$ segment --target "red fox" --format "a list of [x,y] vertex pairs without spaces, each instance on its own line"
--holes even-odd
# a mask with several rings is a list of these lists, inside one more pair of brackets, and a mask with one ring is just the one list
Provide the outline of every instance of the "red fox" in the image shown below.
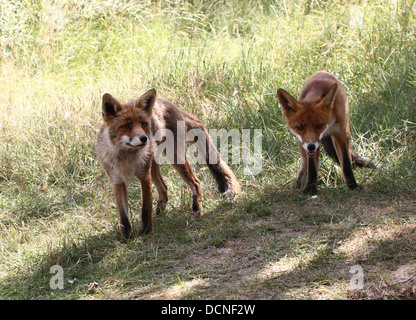
[[[129,219],[128,198],[126,185],[134,175],[140,180],[142,195],[142,233],[149,233],[153,232],[152,211],[152,181],[155,185],[158,193],[156,213],[159,213],[165,209],[168,199],[166,185],[161,176],[159,166],[154,157],[155,148],[163,141],[155,141],[154,134],[161,129],[170,130],[174,136],[174,159],[177,159],[184,146],[177,142],[178,130],[177,122],[184,121],[186,131],[193,129],[199,129],[205,134],[207,150],[204,155],[211,160],[214,158],[218,161],[207,161],[210,170],[214,177],[223,196],[233,199],[240,191],[240,185],[231,169],[221,158],[212,142],[206,129],[198,118],[181,110],[172,104],[164,100],[156,98],[156,90],[151,89],[135,100],[122,104],[108,93],[103,95],[102,104],[102,115],[104,120],[97,138],[96,149],[98,160],[113,184],[115,198],[119,215],[121,233],[126,240],[131,236],[132,229]],[[193,212],[198,215],[203,215],[201,190],[199,181],[192,171],[185,155],[183,160],[171,164],[191,189],[193,201],[192,208]]]
[[352,168],[354,166],[375,168],[376,167],[369,158],[359,156],[351,147],[347,97],[346,92],[341,82],[333,75],[324,71],[319,71],[308,79],[301,92],[299,101],[282,89],[277,90],[277,97],[290,130],[298,139],[298,144],[301,155],[301,167],[296,182],[296,188],[302,188],[306,184],[305,193],[316,194],[317,171],[321,144],[323,145],[328,154],[341,165],[346,184],[349,189],[356,189],[357,185]]

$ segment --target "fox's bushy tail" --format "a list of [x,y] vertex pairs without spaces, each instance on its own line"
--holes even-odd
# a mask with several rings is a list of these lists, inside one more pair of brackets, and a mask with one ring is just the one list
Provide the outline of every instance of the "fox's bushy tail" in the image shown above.
[[352,158],[352,163],[354,167],[365,167],[375,169],[377,168],[377,166],[370,158],[358,155],[351,147],[350,151]]
[[222,195],[229,200],[233,200],[241,191],[241,187],[235,175],[231,169],[221,158],[219,153],[217,149],[213,143],[209,134],[207,130],[200,120],[194,116],[190,114],[183,112],[185,120],[186,126],[187,131],[193,129],[199,129],[203,131],[206,139],[206,145],[204,158],[206,159],[206,162],[209,169],[217,183],[219,191]]

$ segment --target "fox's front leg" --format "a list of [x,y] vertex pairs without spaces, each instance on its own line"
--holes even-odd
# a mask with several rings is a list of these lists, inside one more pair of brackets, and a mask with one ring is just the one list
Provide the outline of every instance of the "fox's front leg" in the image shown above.
[[352,166],[351,155],[349,149],[349,145],[339,136],[333,136],[334,144],[337,154],[340,163],[342,168],[345,182],[348,188],[352,190],[357,189],[358,185],[355,179]]
[[141,233],[145,234],[152,233],[153,231],[152,208],[152,187],[151,176],[150,174],[143,178],[139,178],[141,183],[142,197],[142,228]]
[[131,236],[132,230],[131,225],[129,221],[128,204],[128,199],[127,188],[125,182],[120,184],[114,184],[114,192],[117,206],[119,214],[120,224],[120,230],[124,238],[127,239]]
[[316,194],[317,190],[317,174],[319,162],[319,155],[320,153],[319,148],[316,151],[316,152],[314,157],[307,157],[307,170],[308,174],[307,175],[308,177],[306,187],[304,191],[305,193],[313,195]]
[[301,156],[301,165],[296,182],[295,186],[297,189],[301,189],[304,187],[307,177],[307,156],[305,151],[300,143],[298,141],[299,152],[300,150]]

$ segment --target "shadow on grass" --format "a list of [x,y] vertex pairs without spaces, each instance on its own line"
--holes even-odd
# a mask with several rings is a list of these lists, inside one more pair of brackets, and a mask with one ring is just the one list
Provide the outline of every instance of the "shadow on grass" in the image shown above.
[[[352,276],[349,272],[352,265],[363,265],[366,285],[360,292],[360,298],[381,298],[382,294],[372,295],[366,292],[392,271],[414,260],[416,239],[414,216],[414,202],[407,202],[406,198],[391,195],[388,199],[369,200],[365,191],[360,194],[348,191],[340,194],[339,190],[329,190],[321,194],[322,202],[313,204],[302,201],[288,202],[266,214],[264,208],[258,208],[261,204],[269,203],[269,199],[289,196],[287,192],[263,194],[263,198],[245,206],[263,222],[251,219],[252,228],[246,228],[246,234],[236,239],[227,239],[220,248],[206,248],[199,253],[190,256],[192,272],[185,269],[180,272],[183,282],[188,278],[191,289],[183,285],[184,292],[173,297],[186,299],[205,298],[234,299],[340,299],[359,297],[348,287]],[[171,292],[165,291],[156,296],[162,298],[171,298]],[[383,297],[394,298],[385,288]],[[414,296],[409,293],[400,298],[410,298]],[[202,281],[194,282],[196,273]],[[406,210],[395,211],[398,205]],[[145,298],[145,295],[137,295],[133,298]],[[392,222],[395,226],[395,231],[391,232]],[[375,236],[370,235],[372,231],[377,232]]]
[[[265,186],[262,192],[247,194],[232,204],[220,201],[201,218],[168,209],[165,215],[155,216],[155,234],[137,237],[127,243],[120,242],[121,236],[116,225],[110,230],[86,236],[82,239],[62,241],[62,245],[35,259],[30,268],[6,277],[2,297],[14,299],[84,299],[88,298],[143,299],[257,299],[348,298],[350,293],[348,286],[351,276],[348,269],[355,264],[376,266],[380,272],[386,272],[414,259],[416,245],[415,232],[401,232],[405,226],[408,230],[414,230],[414,223],[409,222],[414,215],[415,202],[409,197],[395,193],[386,193],[385,199],[376,198],[369,185],[358,193],[342,189],[321,188],[317,199],[312,199],[295,191],[278,189]],[[64,271],[64,290],[52,290],[48,283],[54,275],[48,272],[53,265],[61,265]],[[370,271],[366,277],[371,283],[383,278],[382,273]],[[379,237],[373,239],[366,232],[381,229]],[[387,233],[391,223],[398,227],[393,236]],[[350,242],[358,247],[349,252],[346,248]]]

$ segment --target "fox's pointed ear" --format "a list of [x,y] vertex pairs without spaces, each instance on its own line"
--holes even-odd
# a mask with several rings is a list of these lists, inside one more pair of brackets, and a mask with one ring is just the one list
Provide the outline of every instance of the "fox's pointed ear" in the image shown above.
[[282,110],[285,115],[286,116],[290,116],[297,112],[298,108],[298,104],[297,100],[284,90],[282,89],[278,89],[277,94],[277,98],[281,107]]
[[145,93],[137,100],[136,107],[141,109],[148,113],[149,114],[151,114],[156,100],[156,91],[155,89],[151,89]]
[[338,84],[336,83],[334,83],[327,91],[323,93],[321,97],[322,99],[323,100],[319,103],[319,107],[325,109],[332,109],[333,105],[338,89]]
[[102,101],[102,114],[104,119],[107,123],[117,116],[117,114],[121,109],[121,105],[111,94],[107,93],[106,92],[103,96]]

